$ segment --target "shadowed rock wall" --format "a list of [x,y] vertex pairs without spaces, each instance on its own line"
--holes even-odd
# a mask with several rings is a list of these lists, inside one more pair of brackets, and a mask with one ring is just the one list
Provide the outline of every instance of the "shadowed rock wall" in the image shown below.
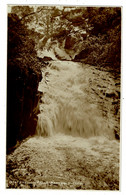
[[35,132],[37,120],[38,105],[39,97],[38,89],[38,85],[42,78],[41,70],[42,62],[41,63],[38,61],[35,49],[34,50],[35,45],[34,41],[30,38],[29,34],[29,30],[27,28],[19,19],[15,14],[9,14],[8,21],[8,51],[7,74],[7,151],[11,147],[15,146],[16,143],[30,135],[33,135]]

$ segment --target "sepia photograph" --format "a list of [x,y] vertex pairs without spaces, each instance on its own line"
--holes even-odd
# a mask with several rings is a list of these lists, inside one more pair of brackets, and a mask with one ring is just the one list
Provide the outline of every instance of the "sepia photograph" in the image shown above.
[[120,144],[121,132],[120,122],[121,74],[121,30],[122,6],[89,6],[67,5],[7,4],[7,95],[6,148],[6,189],[27,189],[90,190],[120,191]]

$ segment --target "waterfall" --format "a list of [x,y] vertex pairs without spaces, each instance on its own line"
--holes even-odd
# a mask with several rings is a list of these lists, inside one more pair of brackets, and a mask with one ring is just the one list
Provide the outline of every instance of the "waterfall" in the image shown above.
[[36,134],[40,136],[51,136],[56,134],[61,133],[69,135],[82,137],[86,138],[96,136],[104,136],[108,138],[114,138],[113,130],[109,123],[106,123],[98,106],[98,105],[90,101],[90,94],[88,93],[89,85],[89,78],[86,74],[86,70],[79,64],[74,62],[66,61],[53,61],[50,66],[46,68],[43,72],[43,78],[39,85],[39,89],[38,90],[43,92],[42,101],[40,105],[40,113],[38,116],[38,121],[36,130]]

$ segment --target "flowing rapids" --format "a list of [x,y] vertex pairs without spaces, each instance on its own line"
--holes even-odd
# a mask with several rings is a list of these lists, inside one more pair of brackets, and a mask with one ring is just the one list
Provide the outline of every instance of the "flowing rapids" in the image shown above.
[[[110,76],[107,77],[105,71],[103,74],[94,68],[87,65],[83,67],[77,63],[65,61],[66,62],[61,61],[57,62],[53,61],[43,72],[43,78],[39,86],[39,91],[43,92],[42,98],[40,104],[40,113],[38,116],[38,122],[36,130],[36,135],[28,138],[22,142],[20,146],[15,149],[15,151],[7,156],[7,173],[6,188],[19,188],[52,189],[67,189],[100,190],[119,190],[119,142],[113,138],[113,127],[111,117],[109,110],[109,102],[103,101],[103,99],[98,98],[98,95],[93,91],[97,92],[97,88],[95,89],[96,85],[103,84],[108,86],[107,82],[102,82],[101,77],[108,80],[110,84]],[[104,108],[108,111],[105,118],[103,114],[98,102],[102,100],[102,107],[105,102]]]
[[90,92],[89,94],[90,86],[90,78],[92,76],[87,67],[83,67],[78,63],[67,61],[52,61],[50,65],[43,72],[43,78],[39,85],[39,91],[43,92],[42,99],[40,106],[40,113],[38,116],[38,122],[36,132],[37,135],[44,136],[51,136],[56,134],[61,133],[69,135],[87,138],[95,136],[103,136],[111,139],[114,137],[113,133],[113,129],[108,118],[108,121],[105,120],[99,107],[95,102],[95,97],[91,101]]

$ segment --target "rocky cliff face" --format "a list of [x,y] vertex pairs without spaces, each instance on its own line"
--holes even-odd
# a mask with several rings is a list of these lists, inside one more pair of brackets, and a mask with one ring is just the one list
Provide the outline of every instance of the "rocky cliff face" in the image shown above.
[[42,62],[38,61],[35,49],[34,50],[35,45],[34,41],[30,38],[29,34],[29,30],[21,22],[17,16],[11,13],[8,18],[8,46],[7,81],[7,150],[12,147],[16,145],[17,141],[19,141],[25,138],[30,135],[34,134],[36,128],[36,124],[38,108],[37,106],[39,100],[38,85],[42,78],[41,70]]
[[37,107],[40,95],[37,90],[38,88],[38,84],[42,77],[41,76],[41,70],[39,75],[38,75],[31,69],[30,68],[27,72],[24,68],[23,70],[15,64],[16,65],[12,66],[9,65],[8,70],[7,91],[7,148],[9,148],[15,145],[18,139],[18,141],[19,141],[25,138],[30,135],[34,134],[36,128],[37,118],[38,107]]

